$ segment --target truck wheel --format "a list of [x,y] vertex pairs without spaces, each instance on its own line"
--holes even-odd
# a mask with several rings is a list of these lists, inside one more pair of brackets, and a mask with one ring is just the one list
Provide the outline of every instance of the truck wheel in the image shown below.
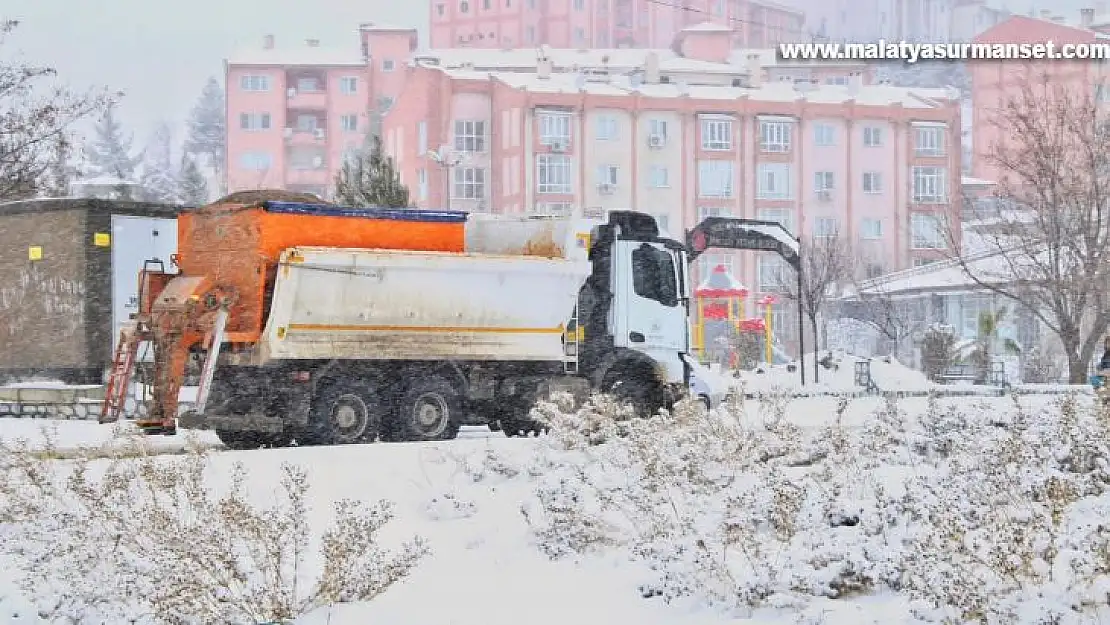
[[462,399],[458,390],[441,376],[429,376],[413,378],[399,402],[395,417],[397,430],[401,440],[416,441],[448,440],[456,437],[463,419],[462,410]]
[[327,385],[318,390],[314,403],[308,432],[304,442],[311,445],[353,444],[374,442],[378,437],[386,407],[372,383],[362,380],[339,379],[324,383]]
[[501,428],[508,437],[537,437],[542,434],[546,434],[549,430],[548,426],[537,421],[529,419],[521,419],[505,418],[501,420]]
[[606,386],[608,393],[620,402],[631,404],[637,417],[650,417],[655,415],[665,404],[662,390],[655,384],[633,378],[629,379],[623,376],[610,380]]

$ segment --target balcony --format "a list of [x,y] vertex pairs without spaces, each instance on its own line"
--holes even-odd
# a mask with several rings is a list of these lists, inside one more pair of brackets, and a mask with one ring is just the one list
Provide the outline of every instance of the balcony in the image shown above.
[[287,98],[287,108],[294,109],[306,109],[317,110],[325,108],[327,104],[327,78],[326,73],[311,69],[296,69],[286,72]]
[[284,130],[284,138],[286,145],[293,147],[321,147],[326,145],[327,137],[326,131],[321,127],[310,129],[287,127]]

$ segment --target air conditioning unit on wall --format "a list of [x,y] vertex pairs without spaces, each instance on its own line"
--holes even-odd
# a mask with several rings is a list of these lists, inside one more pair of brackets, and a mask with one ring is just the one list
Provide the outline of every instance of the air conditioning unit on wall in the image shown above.
[[665,137],[657,134],[653,134],[648,137],[648,146],[651,148],[660,148],[664,146],[665,142]]

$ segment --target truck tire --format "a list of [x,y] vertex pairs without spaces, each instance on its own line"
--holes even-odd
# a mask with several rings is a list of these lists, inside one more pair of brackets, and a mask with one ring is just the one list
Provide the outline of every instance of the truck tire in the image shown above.
[[644,375],[622,375],[618,374],[609,377],[604,389],[619,402],[631,404],[637,417],[650,417],[655,415],[666,403],[663,391],[658,384],[651,381],[642,379]]
[[367,443],[377,441],[387,408],[378,391],[373,378],[361,379],[341,378],[322,382],[314,400],[308,430],[300,442],[310,445],[335,445]]
[[398,440],[407,441],[429,441],[454,439],[457,435],[463,420],[462,407],[462,398],[459,390],[444,378],[436,375],[426,376],[417,376],[410,380],[406,389],[398,401],[394,424]]
[[238,431],[216,430],[216,435],[225,446],[231,450],[245,450],[258,448],[262,444],[255,442],[255,433],[252,432]]

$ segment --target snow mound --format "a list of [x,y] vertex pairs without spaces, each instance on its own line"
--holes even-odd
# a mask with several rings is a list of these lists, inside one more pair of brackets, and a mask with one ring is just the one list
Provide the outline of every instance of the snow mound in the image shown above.
[[[865,390],[855,383],[856,362],[869,362],[871,379],[880,391],[924,392],[939,387],[927,379],[924,373],[902,364],[892,357],[861,358],[842,352],[828,352],[820,352],[816,354],[810,353],[805,356],[805,366],[806,386],[801,386],[801,377],[796,363],[789,365],[760,365],[751,371],[742,371],[738,378],[747,392],[767,391],[775,388],[816,392],[851,392]],[[814,382],[814,360],[827,363],[828,367],[819,364],[818,381]]]

